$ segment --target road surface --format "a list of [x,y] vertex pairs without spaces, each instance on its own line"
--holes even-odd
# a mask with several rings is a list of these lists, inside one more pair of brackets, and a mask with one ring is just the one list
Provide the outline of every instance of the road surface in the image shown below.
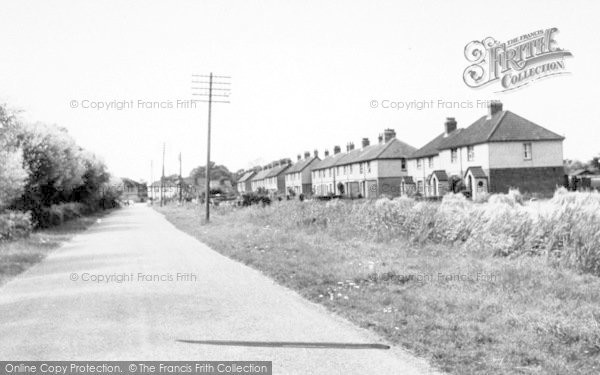
[[144,205],[136,205],[112,213],[50,255],[43,261],[0,288],[0,360],[262,360],[273,361],[273,374],[418,374],[431,373],[426,363],[393,347],[389,350],[292,347],[220,346],[182,342],[177,340],[247,341],[259,345],[274,345],[278,342],[385,344],[382,339],[328,312],[322,307],[305,300],[255,270],[222,256],[190,236],[178,230],[158,213]]

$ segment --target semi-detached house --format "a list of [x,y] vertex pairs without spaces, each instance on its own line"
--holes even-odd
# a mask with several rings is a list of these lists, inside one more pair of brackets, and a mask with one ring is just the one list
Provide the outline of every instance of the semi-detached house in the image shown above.
[[304,153],[304,160],[299,154],[297,157],[297,162],[285,171],[285,186],[286,194],[292,193],[296,195],[302,194],[307,197],[312,195],[311,170],[312,166],[316,164],[316,162],[320,161],[317,150],[312,157],[309,151]]
[[400,195],[399,187],[401,178],[408,175],[407,158],[417,149],[395,138],[397,133],[392,129],[387,129],[380,135],[378,144],[370,145],[369,139],[363,138],[361,149],[355,149],[353,143],[347,144],[346,153],[342,153],[339,146],[334,146],[334,153],[331,157],[326,153],[326,157],[315,165],[312,170],[313,191],[317,196],[334,195],[340,195],[355,198],[359,197],[372,198],[384,194],[392,196]]
[[454,118],[448,118],[444,125],[444,132],[414,153],[408,162],[409,177],[401,182],[400,188],[403,193],[414,191],[426,196],[440,196],[450,189],[458,189],[458,184],[462,184],[475,197],[486,193],[507,192],[509,188],[517,188],[524,192],[535,192],[549,195],[562,183],[564,176],[562,144],[564,137],[509,111],[504,111],[501,102],[491,102],[487,114],[465,129],[457,129],[457,124]]

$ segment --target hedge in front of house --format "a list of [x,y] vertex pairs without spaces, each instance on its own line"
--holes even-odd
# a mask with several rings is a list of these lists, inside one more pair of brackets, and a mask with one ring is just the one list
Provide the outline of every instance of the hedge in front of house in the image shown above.
[[26,237],[31,233],[33,227],[30,212],[11,211],[0,213],[0,240],[8,240]]

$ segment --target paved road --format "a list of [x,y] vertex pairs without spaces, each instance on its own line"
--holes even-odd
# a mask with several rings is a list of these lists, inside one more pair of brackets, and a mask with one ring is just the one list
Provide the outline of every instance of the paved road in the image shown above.
[[[344,349],[276,348],[204,345],[183,343],[176,340],[218,340],[371,343],[383,343],[380,338],[341,319],[274,282],[257,271],[224,257],[193,238],[178,230],[152,209],[139,204],[113,213],[50,255],[42,262],[0,288],[0,360],[273,360],[274,374],[428,374],[426,364],[394,347],[390,350],[368,349]],[[131,279],[123,282],[99,283],[81,280],[92,275],[126,275]],[[138,275],[173,275],[173,281],[138,281]],[[196,281],[176,280],[177,273],[198,275]]]

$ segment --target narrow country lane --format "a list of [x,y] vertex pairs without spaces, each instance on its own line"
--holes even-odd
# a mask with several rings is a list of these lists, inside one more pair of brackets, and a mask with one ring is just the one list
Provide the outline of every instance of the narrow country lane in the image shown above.
[[[42,262],[0,288],[0,352],[3,360],[272,360],[274,374],[428,374],[426,364],[395,347],[389,350],[373,349],[299,348],[224,346],[184,343],[177,340],[213,340],[267,342],[336,342],[360,344],[383,343],[382,339],[341,319],[274,282],[257,271],[224,257],[176,228],[148,206],[136,205],[113,213],[50,255]],[[93,275],[126,275],[130,278],[121,283],[84,281]],[[154,275],[171,276],[172,280],[158,281],[138,280],[139,275]]]

